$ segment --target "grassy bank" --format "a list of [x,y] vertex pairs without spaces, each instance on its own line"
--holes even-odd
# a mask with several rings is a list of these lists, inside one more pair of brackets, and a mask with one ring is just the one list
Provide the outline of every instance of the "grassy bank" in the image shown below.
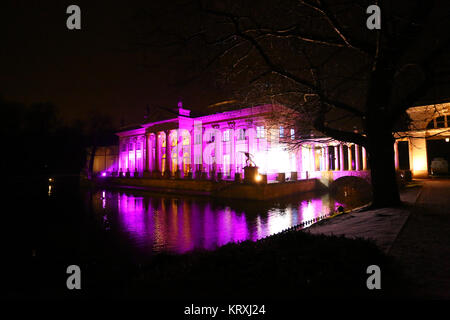
[[[354,240],[332,236],[313,235],[300,231],[289,231],[255,242],[248,241],[237,244],[228,244],[214,251],[196,251],[181,255],[158,254],[146,262],[137,262],[126,259],[120,259],[112,255],[86,258],[82,264],[80,259],[49,259],[35,258],[22,265],[27,267],[21,274],[25,284],[21,289],[14,280],[14,293],[9,297],[50,298],[149,298],[153,300],[166,300],[181,299],[185,300],[258,299],[262,300],[310,298],[325,302],[330,299],[365,298],[380,298],[405,297],[408,284],[403,280],[402,271],[391,258],[385,255],[372,243],[366,240]],[[65,286],[67,276],[65,268],[76,260],[82,271],[82,291],[68,291]],[[368,290],[366,286],[367,275],[366,268],[374,263],[381,268],[381,280],[382,290]]]
[[[214,251],[197,251],[182,255],[159,254],[146,264],[119,267],[116,265],[105,268],[98,268],[99,274],[92,274],[87,289],[92,296],[119,296],[159,299],[237,299],[242,298],[267,299],[283,299],[312,298],[326,299],[357,298],[381,298],[404,297],[406,285],[398,266],[372,243],[365,240],[352,240],[341,237],[312,235],[299,231],[290,231],[256,242],[247,241],[239,244],[228,244]],[[382,273],[382,290],[369,291],[366,286],[366,268],[373,264],[380,266]],[[114,285],[110,286],[108,279],[114,279]],[[99,283],[105,286],[99,288]]]

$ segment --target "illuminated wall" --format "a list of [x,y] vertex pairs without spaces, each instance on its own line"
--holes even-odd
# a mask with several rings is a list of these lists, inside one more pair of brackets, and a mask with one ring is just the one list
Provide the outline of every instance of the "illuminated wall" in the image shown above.
[[[273,124],[271,116],[274,112],[282,112],[282,106],[266,105],[225,112],[194,118],[190,117],[190,111],[179,106],[179,116],[172,119],[142,124],[137,128],[122,131],[117,133],[120,143],[117,169],[121,175],[142,177],[154,175],[184,177],[188,175],[197,177],[203,174],[210,178],[215,178],[219,173],[223,179],[234,179],[237,173],[243,175],[246,164],[246,153],[250,154],[260,173],[268,175],[268,180],[274,180],[278,173],[285,173],[286,178],[303,179],[310,177],[320,176],[320,172],[329,170],[331,162],[337,163],[341,160],[332,157],[328,150],[329,145],[339,148],[340,142],[326,139],[321,143],[319,139],[295,149],[287,147],[286,140],[295,139],[295,130],[286,126],[282,128]],[[333,166],[338,170],[341,166]],[[297,175],[290,175],[293,171]]]
[[449,120],[450,116],[450,103],[441,103],[443,104],[426,105],[409,108],[407,112],[411,120],[409,131],[403,132],[398,132],[394,134],[397,140],[394,147],[395,155],[395,160],[396,170],[399,166],[398,151],[398,141],[407,141],[409,146],[409,157],[410,169],[414,178],[426,178],[429,174],[429,164],[432,159],[428,159],[427,148],[427,140],[432,139],[441,139],[450,142]]

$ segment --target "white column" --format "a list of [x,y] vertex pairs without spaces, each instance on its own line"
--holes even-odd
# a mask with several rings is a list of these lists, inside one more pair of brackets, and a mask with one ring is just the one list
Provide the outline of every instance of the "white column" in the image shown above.
[[251,154],[253,154],[254,149],[254,145],[256,137],[256,127],[253,126],[247,130],[248,134],[248,152]]
[[129,166],[129,146],[131,142],[131,139],[129,138],[127,139],[126,140],[126,147],[127,145],[126,152],[126,172],[129,172],[130,171]]
[[192,174],[193,177],[194,175],[196,170],[195,167],[195,125],[190,132],[190,171]]
[[145,162],[144,170],[147,172],[149,171],[150,155],[150,150],[149,152],[150,147],[149,138],[149,134],[145,134],[144,136],[145,142],[145,158],[143,154],[143,158]]
[[359,151],[359,145],[355,144],[354,147],[355,145],[355,170],[359,171],[360,170]]
[[222,131],[221,129],[217,129],[216,139],[215,144],[216,142],[215,151],[215,152],[217,172],[224,172],[223,165],[223,142],[222,135],[223,137]]
[[325,145],[324,150],[325,150],[324,154],[325,160],[325,170],[327,171],[331,170],[330,169],[329,154],[328,145]]
[[319,150],[320,150],[320,171],[324,171],[325,170],[324,155],[325,151],[324,153],[324,148],[322,145]]
[[236,168],[236,160],[235,162],[236,156],[236,152],[235,147],[236,149],[236,144],[235,139],[236,139],[235,135],[235,131],[234,127],[232,130],[230,127],[229,131],[229,135],[230,139],[229,144],[230,142],[230,175],[233,180]]
[[352,170],[353,169],[352,166],[352,158],[351,145],[348,145],[348,170]]
[[166,138],[165,143],[166,141],[165,158],[165,175],[170,176],[171,176],[172,165],[171,156],[172,158],[171,141],[171,130],[167,130],[165,131],[166,135]]
[[338,153],[338,147],[336,144],[334,147],[334,166],[335,170],[339,170],[339,165],[338,167],[339,162]]
[[398,147],[398,143],[399,142],[395,141],[394,146],[394,153],[395,169],[398,170],[399,168],[399,162]]
[[309,145],[311,146],[310,153],[310,171],[312,172],[316,171],[315,164],[315,145],[313,144]]
[[120,172],[122,168],[122,153],[121,149],[122,151],[123,138],[119,138],[119,155],[118,168],[118,172]]
[[159,133],[157,130],[155,133],[155,171],[160,172],[162,172],[162,169],[160,165],[161,163],[161,154],[160,150],[161,146]]
[[410,159],[413,161],[410,161],[410,166],[412,169],[412,173],[413,177],[424,178],[428,177],[428,163],[427,154],[426,141],[425,137],[409,138],[410,150]]
[[137,172],[137,148],[138,138],[136,138],[138,137],[134,138],[134,149],[135,153],[134,160],[134,172]]
[[184,134],[185,134],[184,130],[178,129],[177,132],[178,135],[177,140],[177,162],[178,168],[180,175],[183,175],[184,171],[184,165],[183,163],[184,159],[185,145],[184,147],[183,142]]
[[146,146],[147,137],[145,133],[141,138],[142,141],[141,146],[141,165],[142,171],[143,173],[146,169],[146,158],[147,160],[146,153],[147,148],[146,150],[147,144]]
[[300,146],[298,149],[297,154],[297,160],[296,158],[297,165],[296,170],[298,173],[298,177],[301,178],[302,166],[302,160],[303,162],[302,153],[302,149],[304,149]]
[[340,144],[340,159],[339,170],[342,171],[343,171],[345,167],[344,166],[344,151],[343,144]]
[[362,148],[362,156],[363,166],[363,170],[367,170],[367,157],[366,150],[363,146]]

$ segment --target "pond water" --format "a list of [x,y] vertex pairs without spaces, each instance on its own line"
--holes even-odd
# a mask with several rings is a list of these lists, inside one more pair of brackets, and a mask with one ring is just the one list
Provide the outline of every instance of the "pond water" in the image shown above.
[[183,253],[197,248],[206,249],[212,249],[231,242],[239,242],[247,240],[257,240],[280,232],[293,226],[301,225],[308,226],[316,219],[326,216],[341,204],[336,201],[328,194],[318,194],[308,193],[282,200],[268,203],[259,201],[236,201],[154,194],[136,191],[99,190],[87,193],[86,202],[100,227],[117,238],[123,239],[129,247],[148,254],[165,251],[175,253]]

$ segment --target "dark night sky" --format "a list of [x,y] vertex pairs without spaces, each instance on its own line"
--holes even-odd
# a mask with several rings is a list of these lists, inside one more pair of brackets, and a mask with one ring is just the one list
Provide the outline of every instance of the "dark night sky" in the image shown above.
[[[169,58],[167,54],[148,49],[146,62],[150,62],[151,66],[145,68],[142,52],[136,48],[133,14],[140,11],[140,7],[155,3],[151,1],[116,2],[106,1],[15,1],[0,1],[0,96],[8,100],[30,104],[34,102],[51,102],[60,109],[64,118],[70,120],[78,118],[87,119],[95,113],[104,113],[112,115],[117,123],[123,117],[126,123],[142,121],[147,105],[154,106],[175,107],[179,98],[183,99],[184,107],[201,111],[206,106],[228,98],[226,94],[216,87],[209,74],[184,86],[174,85],[189,73],[190,66]],[[66,25],[66,8],[73,3],[81,7],[81,30],[67,30]],[[164,20],[164,24],[177,22]]]
[[[208,81],[198,81],[186,86],[173,85],[184,72],[183,66],[170,64],[164,55],[148,53],[153,67],[143,67],[142,53],[133,46],[131,15],[139,8],[139,4],[83,1],[18,1],[0,3],[0,94],[5,99],[29,104],[35,102],[51,102],[57,105],[65,119],[86,118],[94,112],[107,113],[115,116],[116,122],[123,116],[127,124],[142,119],[147,104],[174,107],[180,96],[186,108],[199,109],[220,99],[218,90],[207,86]],[[66,7],[72,4],[80,5],[82,30],[71,30],[66,29]]]

